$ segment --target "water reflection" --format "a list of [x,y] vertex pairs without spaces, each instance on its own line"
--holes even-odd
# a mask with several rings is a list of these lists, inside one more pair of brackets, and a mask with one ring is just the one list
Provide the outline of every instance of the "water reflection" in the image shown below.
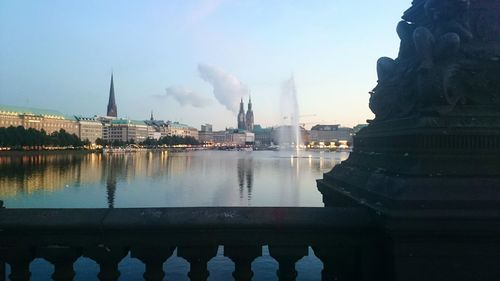
[[8,207],[167,207],[203,206],[322,206],[321,196],[315,186],[315,180],[345,158],[347,154],[310,152],[298,158],[283,152],[253,152],[199,151],[182,153],[148,152],[125,154],[110,154],[106,155],[80,152],[43,154],[18,154],[0,155],[0,196]]
[[239,198],[242,199],[244,198],[244,188],[246,182],[246,187],[247,199],[250,203],[252,196],[253,174],[254,165],[253,158],[244,157],[237,160],[237,171],[239,191]]

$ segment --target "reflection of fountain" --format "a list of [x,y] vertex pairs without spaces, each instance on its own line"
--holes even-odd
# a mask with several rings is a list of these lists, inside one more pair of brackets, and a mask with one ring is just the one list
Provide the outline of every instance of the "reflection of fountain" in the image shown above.
[[299,124],[299,109],[297,99],[297,95],[294,78],[292,77],[284,82],[283,82],[280,102],[281,108],[281,112],[283,119],[283,124],[278,129],[278,140],[280,149],[287,150],[295,150],[298,156],[299,154],[299,150],[302,144],[302,139]]

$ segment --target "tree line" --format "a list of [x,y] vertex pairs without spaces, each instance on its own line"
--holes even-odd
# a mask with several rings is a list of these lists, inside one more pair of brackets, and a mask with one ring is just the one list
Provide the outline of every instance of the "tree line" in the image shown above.
[[[31,128],[27,129],[21,126],[15,127],[11,126],[6,128],[4,127],[0,128],[0,147],[7,147],[16,149],[49,147],[81,147],[91,143],[87,140],[82,141],[76,134],[70,134],[63,129],[61,129],[50,134],[47,134],[45,130],[38,130]],[[166,136],[157,140],[149,138],[139,144],[149,146],[168,145],[166,146],[179,145],[198,145],[199,143],[195,138],[191,137],[170,136]],[[137,144],[133,139],[126,142],[116,140],[111,142],[101,139],[97,139],[95,144],[105,146],[109,145],[114,146],[121,146],[129,144]]]
[[78,136],[74,134],[70,134],[63,129],[61,129],[50,134],[47,134],[45,130],[38,130],[31,128],[26,129],[21,126],[15,127],[11,126],[6,128],[0,128],[0,147],[20,148],[29,148],[49,146],[56,147],[82,147],[86,142],[81,141]]

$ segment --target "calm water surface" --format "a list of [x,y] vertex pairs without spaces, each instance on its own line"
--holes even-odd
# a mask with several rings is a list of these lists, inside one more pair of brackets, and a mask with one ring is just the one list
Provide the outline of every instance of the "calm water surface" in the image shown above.
[[121,154],[95,154],[70,153],[11,155],[0,155],[0,197],[8,208],[27,208],[50,207],[66,208],[127,207],[182,207],[205,206],[323,206],[320,194],[317,190],[315,180],[321,178],[323,173],[329,171],[334,165],[347,158],[348,153],[322,152],[302,152],[298,157],[290,152],[260,151],[249,152],[227,151],[200,151],[177,153],[169,153],[156,151]]
[[[103,207],[175,207],[208,206],[323,206],[321,196],[316,187],[316,180],[335,165],[346,159],[349,153],[317,152],[302,152],[298,157],[290,152],[259,151],[253,152],[219,151],[197,151],[181,153],[149,152],[110,155],[77,153],[33,154],[19,155],[0,155],[0,199],[4,200],[7,208],[70,207],[86,208]],[[268,246],[263,246],[263,255],[251,263],[255,273],[253,280],[277,280],[276,272],[279,264],[269,255]],[[296,268],[299,273],[297,280],[304,281],[321,280],[322,263],[309,247],[309,255],[297,262]],[[218,254],[208,264],[211,281],[233,280],[231,275],[235,264],[223,255],[223,247],[219,247]],[[188,280],[189,263],[174,253],[164,265],[167,280]],[[145,265],[128,255],[118,266],[122,274],[120,280],[141,280]],[[74,266],[77,273],[75,280],[97,280],[98,264],[87,258],[79,258]],[[32,274],[31,280],[51,280],[53,265],[42,259],[35,259],[30,266]]]

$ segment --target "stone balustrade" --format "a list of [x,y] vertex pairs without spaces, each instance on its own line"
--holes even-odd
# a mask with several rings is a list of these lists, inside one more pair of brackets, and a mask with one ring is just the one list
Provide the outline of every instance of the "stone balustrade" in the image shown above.
[[0,276],[6,277],[5,263],[10,266],[9,280],[30,280],[29,265],[36,258],[42,258],[54,265],[53,280],[73,280],[78,269],[73,265],[78,258],[85,257],[92,259],[99,265],[99,271],[96,278],[100,280],[118,280],[121,275],[117,265],[128,256],[138,259],[145,265],[144,280],[165,280],[164,263],[176,250],[177,256],[186,260],[190,265],[188,276],[191,280],[207,280],[210,273],[206,264],[217,254],[218,247],[223,246],[225,256],[234,263],[233,280],[252,280],[253,273],[252,262],[262,255],[262,246],[268,246],[270,256],[280,265],[276,273],[278,280],[297,280],[296,262],[308,254],[309,246],[313,249],[315,254],[323,263],[322,280],[374,280],[383,274],[384,266],[377,263],[377,259],[369,259],[381,253],[377,246],[382,239],[377,233],[374,221],[364,210],[351,208],[180,208],[114,209],[0,209],[0,259],[3,265]]

